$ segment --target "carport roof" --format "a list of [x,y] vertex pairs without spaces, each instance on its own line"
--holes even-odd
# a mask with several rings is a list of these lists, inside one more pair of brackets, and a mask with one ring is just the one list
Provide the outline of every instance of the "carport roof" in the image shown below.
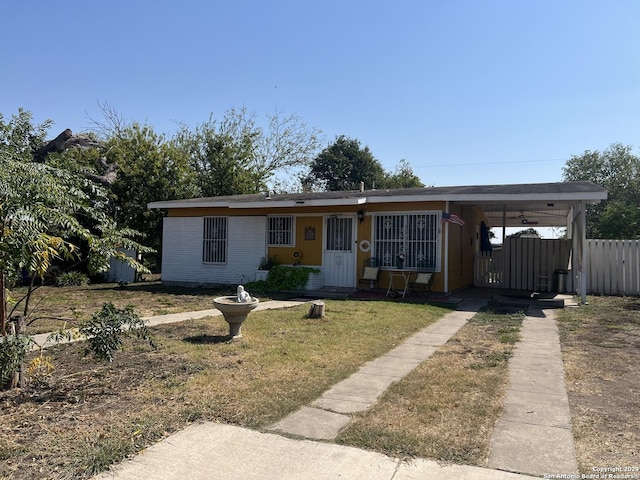
[[596,203],[607,198],[607,193],[605,189],[591,182],[560,182],[552,183],[458,186],[379,190],[320,192],[238,195],[155,202],[148,204],[149,209],[172,209],[218,207],[234,209],[259,208],[274,208],[304,206],[316,206],[361,205],[394,202],[398,203],[413,202],[448,201],[457,204],[481,206],[486,213],[489,226],[502,226],[504,218],[507,226],[518,226],[537,223],[541,226],[565,226],[572,206],[581,202]]

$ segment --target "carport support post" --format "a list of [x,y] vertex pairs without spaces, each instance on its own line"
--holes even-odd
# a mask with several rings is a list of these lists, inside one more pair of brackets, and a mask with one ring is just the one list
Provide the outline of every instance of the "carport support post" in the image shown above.
[[[445,294],[449,292],[448,286],[449,260],[449,222],[444,222],[444,241],[445,245],[444,258],[444,292]],[[445,205],[445,211],[449,212],[450,205],[448,199]],[[443,225],[442,221],[440,225]]]
[[580,274],[581,278],[580,282],[581,288],[581,304],[586,305],[587,277],[587,261],[588,261],[586,245],[586,202],[581,200],[579,221],[580,225],[581,259],[581,265]]

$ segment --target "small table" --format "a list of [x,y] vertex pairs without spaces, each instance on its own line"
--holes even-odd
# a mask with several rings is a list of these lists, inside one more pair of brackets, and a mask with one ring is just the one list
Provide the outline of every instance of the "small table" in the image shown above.
[[402,279],[404,286],[402,290],[402,298],[404,298],[407,292],[409,283],[410,276],[412,271],[411,270],[397,269],[389,270],[389,282],[387,291],[386,295],[388,296],[393,289],[394,291],[393,284],[394,278]]

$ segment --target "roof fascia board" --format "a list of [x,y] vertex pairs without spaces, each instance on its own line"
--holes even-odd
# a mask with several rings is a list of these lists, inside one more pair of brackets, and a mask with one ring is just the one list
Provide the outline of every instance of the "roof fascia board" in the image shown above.
[[254,202],[244,202],[232,203],[227,206],[231,209],[266,208],[277,208],[309,206],[327,206],[360,205],[366,203],[367,198],[343,198],[341,199],[329,199],[296,200],[277,201],[269,200]]
[[184,201],[152,202],[147,204],[147,208],[152,209],[171,209],[194,208],[218,208],[241,209],[268,208],[279,208],[309,206],[329,206],[352,205],[361,205],[366,203],[366,198],[361,197],[359,198],[325,199],[299,200],[284,200],[280,201],[276,200],[267,200],[252,202],[217,202],[209,200],[197,201]]
[[186,208],[199,208],[206,207],[204,208],[219,207],[224,208],[230,206],[228,202],[221,202],[213,203],[209,201],[191,201],[187,202],[177,201],[168,201],[166,202],[152,202],[147,204],[147,209],[163,209]]
[[558,201],[573,202],[577,201],[598,202],[607,198],[607,192],[577,192],[555,193],[534,193],[512,194],[482,194],[460,195],[453,195],[448,198],[452,201],[471,203],[501,203],[522,202],[549,202]]
[[285,200],[264,200],[252,202],[238,202],[203,200],[152,202],[146,206],[151,209],[207,208],[226,208],[235,209],[287,207],[306,206],[331,206],[391,203],[426,202],[448,201],[462,203],[504,203],[508,204],[514,202],[575,202],[579,201],[598,202],[607,199],[607,191],[597,191],[593,192],[556,192],[509,194],[492,193],[476,194],[472,193],[450,194],[388,195],[327,199]]

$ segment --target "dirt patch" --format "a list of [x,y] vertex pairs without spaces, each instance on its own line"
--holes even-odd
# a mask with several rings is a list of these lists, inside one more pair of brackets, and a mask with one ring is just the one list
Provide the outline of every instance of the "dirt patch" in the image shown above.
[[610,297],[595,297],[589,299],[589,305],[574,309],[565,309],[558,316],[574,435],[580,472],[584,474],[593,474],[596,468],[640,468],[640,365],[640,304],[637,299]]
[[102,469],[96,463],[95,451],[101,449],[112,450],[104,453],[103,462],[111,463],[179,428],[190,420],[180,415],[163,415],[153,428],[132,429],[132,416],[153,417],[154,405],[144,405],[144,412],[140,412],[140,392],[143,385],[152,380],[170,376],[174,382],[185,381],[189,376],[189,365],[182,356],[161,355],[157,352],[121,352],[112,364],[97,363],[83,357],[83,346],[77,344],[59,347],[54,355],[56,373],[50,377],[32,382],[26,389],[4,392],[0,395],[0,458],[3,464],[0,475],[18,479],[66,478],[91,475]]

